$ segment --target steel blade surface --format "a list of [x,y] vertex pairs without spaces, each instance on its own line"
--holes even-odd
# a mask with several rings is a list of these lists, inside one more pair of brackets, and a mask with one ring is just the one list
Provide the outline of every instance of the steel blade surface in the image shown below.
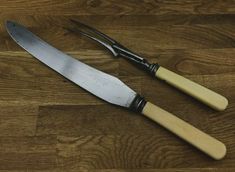
[[120,106],[129,107],[136,95],[136,93],[117,78],[100,71],[81,62],[64,53],[53,47],[38,37],[21,25],[7,20],[6,25],[7,30],[10,35],[16,42],[19,45],[32,55],[45,64],[62,75],[66,78],[75,83],[84,89],[95,95],[100,98],[106,101]]

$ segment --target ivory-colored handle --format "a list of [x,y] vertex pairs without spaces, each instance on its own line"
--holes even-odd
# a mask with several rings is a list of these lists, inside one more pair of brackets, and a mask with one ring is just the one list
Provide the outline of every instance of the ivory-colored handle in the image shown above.
[[194,146],[203,152],[215,159],[218,160],[222,159],[225,156],[226,152],[226,148],[224,144],[216,139],[203,132],[186,122],[177,117],[170,113],[164,110],[149,102],[148,101],[142,111],[142,114],[156,122],[170,131],[186,141]]
[[220,110],[220,111],[224,110],[227,106],[228,105],[228,101],[226,98],[219,94],[211,90],[196,83],[177,74],[171,71],[170,71],[163,67],[158,67],[160,68],[156,71],[155,76],[160,79],[165,81],[171,85],[188,94],[204,103],[212,108],[216,110]]

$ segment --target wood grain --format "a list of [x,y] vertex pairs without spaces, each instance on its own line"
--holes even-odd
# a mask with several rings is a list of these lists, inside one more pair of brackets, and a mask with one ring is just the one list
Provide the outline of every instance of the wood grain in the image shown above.
[[[166,1],[144,0],[137,1],[71,0],[39,0],[15,0],[9,1],[3,0],[0,4],[0,172],[37,171],[122,172],[171,172],[175,171],[230,172],[235,171],[235,127],[234,123],[235,103],[235,57],[235,0],[208,0]],[[88,93],[51,70],[33,58],[13,41],[6,32],[4,24],[5,20],[13,20],[22,24],[54,46],[85,63],[110,74],[117,76],[136,91],[144,95],[146,99],[169,111],[203,131],[220,140],[227,146],[228,153],[222,161],[214,161],[153,122],[145,117],[115,106],[110,105]],[[229,101],[229,107],[224,112],[216,112],[165,83],[151,77],[122,58],[114,58],[106,49],[94,42],[67,29],[75,26],[68,19],[78,20],[95,27],[152,62],[157,62],[163,66],[213,90],[227,97]]]
[[137,2],[130,0],[120,3],[120,1],[116,0],[107,1],[103,0],[88,0],[90,1],[82,0],[77,1],[75,0],[53,0],[55,1],[45,0],[42,1],[36,0],[29,1],[25,0],[13,0],[9,2],[5,1],[2,2],[0,7],[3,13],[12,13],[12,12],[20,14],[22,13],[25,14],[42,14],[49,15],[47,14],[60,15],[62,11],[64,15],[76,14],[77,15],[94,15],[98,14],[107,15],[144,15],[153,14],[157,15],[166,14],[212,14],[234,14],[235,10],[234,9],[235,5],[233,0],[228,0],[224,1],[216,0],[212,1],[208,0],[205,1],[201,0],[191,0],[183,1],[179,0],[173,1],[160,1],[150,0],[146,1],[142,0]]

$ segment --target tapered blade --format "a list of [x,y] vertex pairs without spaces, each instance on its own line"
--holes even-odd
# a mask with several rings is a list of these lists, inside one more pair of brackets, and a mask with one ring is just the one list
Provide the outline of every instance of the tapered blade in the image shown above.
[[129,108],[136,95],[136,93],[117,78],[100,71],[89,66],[77,60],[53,47],[45,42],[21,25],[7,20],[6,25],[7,31],[16,42],[18,44],[28,52],[39,60],[65,77],[91,93],[104,100],[111,103]]

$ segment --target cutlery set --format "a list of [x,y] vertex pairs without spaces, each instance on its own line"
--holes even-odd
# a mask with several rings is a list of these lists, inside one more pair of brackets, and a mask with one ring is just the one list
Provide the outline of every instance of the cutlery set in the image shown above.
[[[135,112],[143,115],[149,118],[200,150],[214,159],[219,160],[225,156],[226,152],[226,146],[221,142],[170,113],[144,99],[145,98],[130,88],[117,78],[98,70],[79,61],[53,47],[28,30],[23,26],[17,23],[10,21],[6,21],[6,28],[9,34],[16,43],[37,59],[66,78],[92,94],[112,104],[121,106]],[[128,49],[105,34],[89,26],[75,20],[71,20],[72,27],[66,29],[83,35],[101,44],[116,57],[122,57],[130,61],[154,77],[164,81],[212,108],[220,111],[224,110],[228,104],[228,100],[221,95],[209,89],[179,75],[161,66],[157,63],[151,64],[144,58]]]

